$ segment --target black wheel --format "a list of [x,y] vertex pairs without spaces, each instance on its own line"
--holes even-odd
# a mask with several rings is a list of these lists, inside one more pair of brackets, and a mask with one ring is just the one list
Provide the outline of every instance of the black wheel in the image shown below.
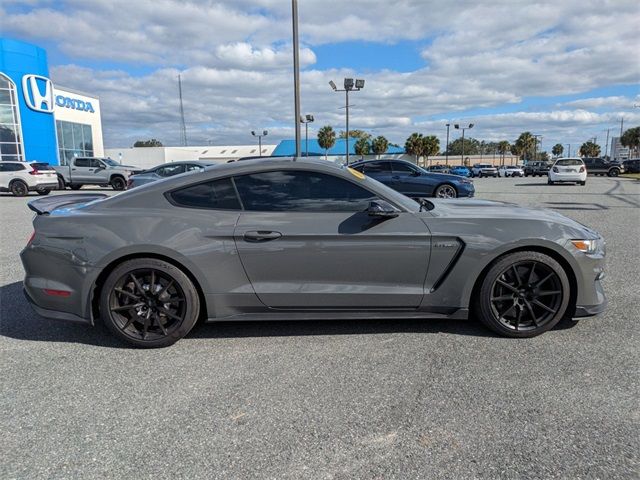
[[29,190],[27,184],[21,180],[14,180],[10,185],[10,190],[13,195],[19,197],[28,195]]
[[570,296],[570,287],[567,274],[559,263],[549,256],[538,252],[525,251],[507,255],[496,262],[484,278],[476,303],[476,311],[481,321],[490,329],[504,336],[513,337],[534,337],[554,327],[563,317],[567,309]]
[[478,177],[481,178],[483,177],[483,173],[481,170],[478,174]]
[[199,298],[195,287],[189,278],[183,271],[171,264],[157,259],[144,258],[126,261],[112,271],[105,282],[100,295],[100,317],[107,327],[119,338],[135,346],[149,348],[169,346],[185,336],[194,326],[198,318],[200,307]]
[[619,169],[615,168],[613,168],[608,172],[608,176],[612,177],[616,177],[620,174]]
[[72,184],[68,186],[73,190],[78,190],[82,188],[82,185],[80,184]]
[[434,192],[434,197],[441,198],[457,198],[457,191],[453,185],[449,184],[442,184],[437,187]]
[[585,186],[586,185],[586,181],[582,181],[578,183],[582,186]]
[[548,179],[548,185],[554,185],[554,182],[550,179]]
[[111,181],[111,185],[113,189],[114,190],[124,190],[126,186],[126,183],[123,177],[115,176]]
[[49,194],[52,191],[48,189],[37,189],[36,191],[38,195],[44,196]]
[[65,190],[66,186],[66,184],[63,178],[64,177],[58,176],[58,189],[61,190]]

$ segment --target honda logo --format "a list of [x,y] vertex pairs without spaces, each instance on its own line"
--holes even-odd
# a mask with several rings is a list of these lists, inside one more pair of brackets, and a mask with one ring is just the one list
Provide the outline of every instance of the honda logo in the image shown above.
[[23,94],[26,105],[31,109],[39,112],[48,113],[52,113],[54,108],[53,89],[51,80],[43,76],[30,74],[23,76],[22,81]]

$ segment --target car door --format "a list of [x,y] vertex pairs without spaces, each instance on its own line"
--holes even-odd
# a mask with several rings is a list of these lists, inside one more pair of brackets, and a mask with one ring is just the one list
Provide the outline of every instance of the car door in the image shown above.
[[391,185],[392,181],[392,176],[391,167],[389,161],[381,160],[379,161],[373,161],[365,162],[357,169],[366,175],[389,186]]
[[397,216],[390,218],[372,217],[365,211],[371,201],[378,199],[375,193],[344,178],[320,172],[293,169],[263,172],[233,177],[244,209],[239,218],[234,235],[240,259],[258,297],[268,307],[284,309],[414,309],[418,307],[424,294],[424,283],[430,255],[430,234],[427,227],[415,214],[397,209]]
[[432,196],[434,187],[436,183],[429,173],[421,171],[419,168],[406,162],[398,161],[391,161],[392,175],[392,188],[408,196],[414,197],[427,196]]
[[91,176],[90,180],[95,183],[109,183],[110,178],[110,172],[107,168],[106,164],[100,160],[96,158],[90,158],[90,166]]
[[70,168],[71,174],[71,183],[80,184],[89,182],[89,183],[93,182],[93,172],[94,168],[91,165],[91,159],[89,158],[78,157],[73,160]]

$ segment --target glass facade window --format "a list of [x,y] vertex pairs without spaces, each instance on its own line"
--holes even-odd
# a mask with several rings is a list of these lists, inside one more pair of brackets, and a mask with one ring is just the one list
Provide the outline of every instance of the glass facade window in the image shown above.
[[77,123],[57,120],[56,125],[60,163],[67,166],[74,157],[93,157],[94,155],[92,136],[92,130],[91,125]]
[[24,161],[24,151],[16,92],[16,87],[12,80],[4,74],[0,73],[0,160],[5,161]]

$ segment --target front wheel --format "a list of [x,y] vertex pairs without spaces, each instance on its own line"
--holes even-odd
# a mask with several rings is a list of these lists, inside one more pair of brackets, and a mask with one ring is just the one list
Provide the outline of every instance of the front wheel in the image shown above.
[[619,174],[620,173],[618,169],[617,168],[613,168],[608,172],[608,176],[613,177],[617,177]]
[[28,195],[29,190],[27,184],[21,180],[16,180],[11,183],[10,188],[11,193],[15,196],[19,197]]
[[124,178],[120,177],[114,177],[111,181],[111,185],[113,189],[118,191],[123,190],[125,189],[126,185]]
[[434,193],[434,197],[441,198],[457,198],[458,194],[454,186],[449,184],[444,184],[437,187]]
[[548,179],[548,185],[554,185],[554,181],[553,181],[550,179]]
[[530,251],[509,254],[499,259],[487,273],[482,282],[475,306],[475,311],[486,326],[498,334],[509,337],[531,337],[536,336],[554,327],[562,318],[567,310],[570,297],[570,284],[566,273],[561,265],[554,259],[546,254]]
[[44,196],[49,194],[52,191],[48,189],[37,189],[36,191],[38,195]]
[[119,338],[134,346],[146,348],[165,347],[171,345],[186,335],[193,327],[198,319],[200,308],[199,298],[194,284],[184,272],[177,267],[167,262],[151,258],[142,258],[126,261],[114,269],[107,278],[100,294],[100,317],[110,331]]
[[586,181],[582,181],[578,183],[582,186],[585,186],[586,185]]

